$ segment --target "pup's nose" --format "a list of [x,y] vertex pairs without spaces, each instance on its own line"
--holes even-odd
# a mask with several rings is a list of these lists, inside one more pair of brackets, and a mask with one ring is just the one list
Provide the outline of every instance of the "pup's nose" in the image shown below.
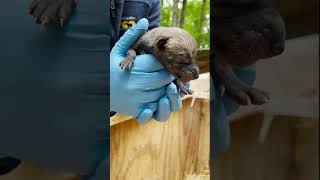
[[274,55],[278,55],[282,53],[284,50],[284,43],[278,42],[280,43],[277,43],[273,45],[271,50]]
[[196,64],[192,64],[192,65],[187,66],[183,68],[180,72],[181,72],[179,76],[179,74],[177,75],[180,80],[184,82],[188,82],[195,79],[199,78],[199,72],[200,72],[199,68]]
[[196,65],[195,65],[192,71],[193,75],[194,80],[195,79],[198,79],[199,77],[199,75],[200,71],[198,66]]

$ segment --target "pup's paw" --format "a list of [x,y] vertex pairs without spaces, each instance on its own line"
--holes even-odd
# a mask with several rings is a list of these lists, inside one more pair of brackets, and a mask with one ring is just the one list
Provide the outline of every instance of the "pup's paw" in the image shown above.
[[241,105],[252,105],[250,104],[257,105],[261,105],[267,103],[270,99],[270,97],[268,93],[259,89],[247,86],[248,85],[234,83],[230,83],[226,82],[225,84],[219,85],[218,92],[218,93],[221,97],[225,93],[230,97],[236,102]]
[[127,57],[121,61],[119,65],[121,68],[121,69],[128,70],[130,71],[134,63],[134,58],[128,57]]
[[187,88],[182,81],[178,80],[177,80],[175,81],[174,81],[177,86],[179,91],[185,95],[191,95],[195,92],[192,90]]
[[29,7],[28,12],[33,18],[34,22],[38,24],[44,24],[42,25],[53,24],[58,24],[62,27],[70,16],[72,12],[72,10],[76,7],[77,3],[77,0],[33,0]]
[[248,92],[248,94],[250,97],[252,104],[257,105],[261,105],[266,103],[269,102],[270,98],[269,94],[266,92],[262,90],[255,88],[250,88]]

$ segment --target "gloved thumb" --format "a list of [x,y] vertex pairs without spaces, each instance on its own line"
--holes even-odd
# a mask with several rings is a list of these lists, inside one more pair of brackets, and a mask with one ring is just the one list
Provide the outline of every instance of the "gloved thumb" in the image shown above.
[[149,23],[147,19],[146,18],[142,18],[144,19],[139,20],[135,26],[127,30],[124,34],[115,45],[112,50],[111,53],[111,55],[117,55],[122,56],[124,57],[129,49],[133,46],[136,41],[148,30]]

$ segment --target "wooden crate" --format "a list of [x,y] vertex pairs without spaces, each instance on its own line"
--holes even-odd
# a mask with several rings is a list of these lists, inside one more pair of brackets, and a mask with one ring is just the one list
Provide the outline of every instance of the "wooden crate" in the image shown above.
[[[173,113],[167,122],[161,123],[153,120],[147,124],[139,125],[133,118],[123,115],[117,115],[111,119],[110,123],[111,137],[111,180],[205,180],[209,180],[209,136],[210,132],[209,115],[209,74],[201,74],[198,80],[191,83],[191,87],[195,92],[194,96],[186,96],[183,101],[183,108],[181,112]],[[32,165],[27,163],[24,163],[11,173],[0,177],[0,180],[75,180],[79,179],[75,175],[49,171]]]
[[[111,160],[110,179],[115,180],[209,180],[209,135],[210,131],[209,116],[209,104],[207,100],[201,99],[197,99],[194,103],[193,107],[189,107],[193,99],[189,98],[183,101],[183,110],[180,112],[173,113],[168,121],[163,123],[152,120],[152,121],[144,125],[140,125],[133,119],[129,119],[123,122],[111,126]],[[55,172],[48,171],[32,165],[24,163],[12,173],[0,177],[1,180],[77,180],[76,176]]]
[[263,122],[263,114],[255,114],[240,119],[231,123],[232,142],[228,151],[222,156],[214,161],[214,169],[211,174],[215,180],[319,180],[319,123],[311,119],[285,116],[276,116],[273,122],[265,141],[260,144],[258,140],[260,128]]
[[191,88],[196,90],[195,97],[187,96],[183,102],[183,109],[179,112],[172,113],[168,121],[164,122],[158,122],[153,120],[143,125],[139,124],[132,118],[121,115],[115,116],[111,122],[111,130],[110,134],[111,140],[111,162],[110,164],[111,180],[165,180],[209,180],[209,146],[210,124],[209,103],[208,99],[209,93],[209,73],[201,76],[198,81],[191,84]]

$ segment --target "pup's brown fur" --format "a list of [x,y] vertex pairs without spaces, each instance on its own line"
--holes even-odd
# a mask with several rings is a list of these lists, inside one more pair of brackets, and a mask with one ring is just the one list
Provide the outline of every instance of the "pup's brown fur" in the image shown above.
[[153,54],[168,71],[177,78],[177,84],[181,92],[187,94],[192,94],[192,91],[186,89],[182,84],[198,78],[199,74],[199,68],[196,62],[195,56],[196,56],[197,45],[195,40],[189,33],[182,29],[175,27],[159,27],[149,31],[142,36],[135,44],[132,49],[128,51],[126,58],[120,63],[121,68],[130,70],[133,64],[136,52],[139,54],[144,53]]
[[51,24],[60,24],[61,28],[65,23],[70,16],[73,10],[76,6],[78,0],[33,0],[30,5],[28,11],[28,13],[32,16],[35,23],[40,24],[46,25]]

